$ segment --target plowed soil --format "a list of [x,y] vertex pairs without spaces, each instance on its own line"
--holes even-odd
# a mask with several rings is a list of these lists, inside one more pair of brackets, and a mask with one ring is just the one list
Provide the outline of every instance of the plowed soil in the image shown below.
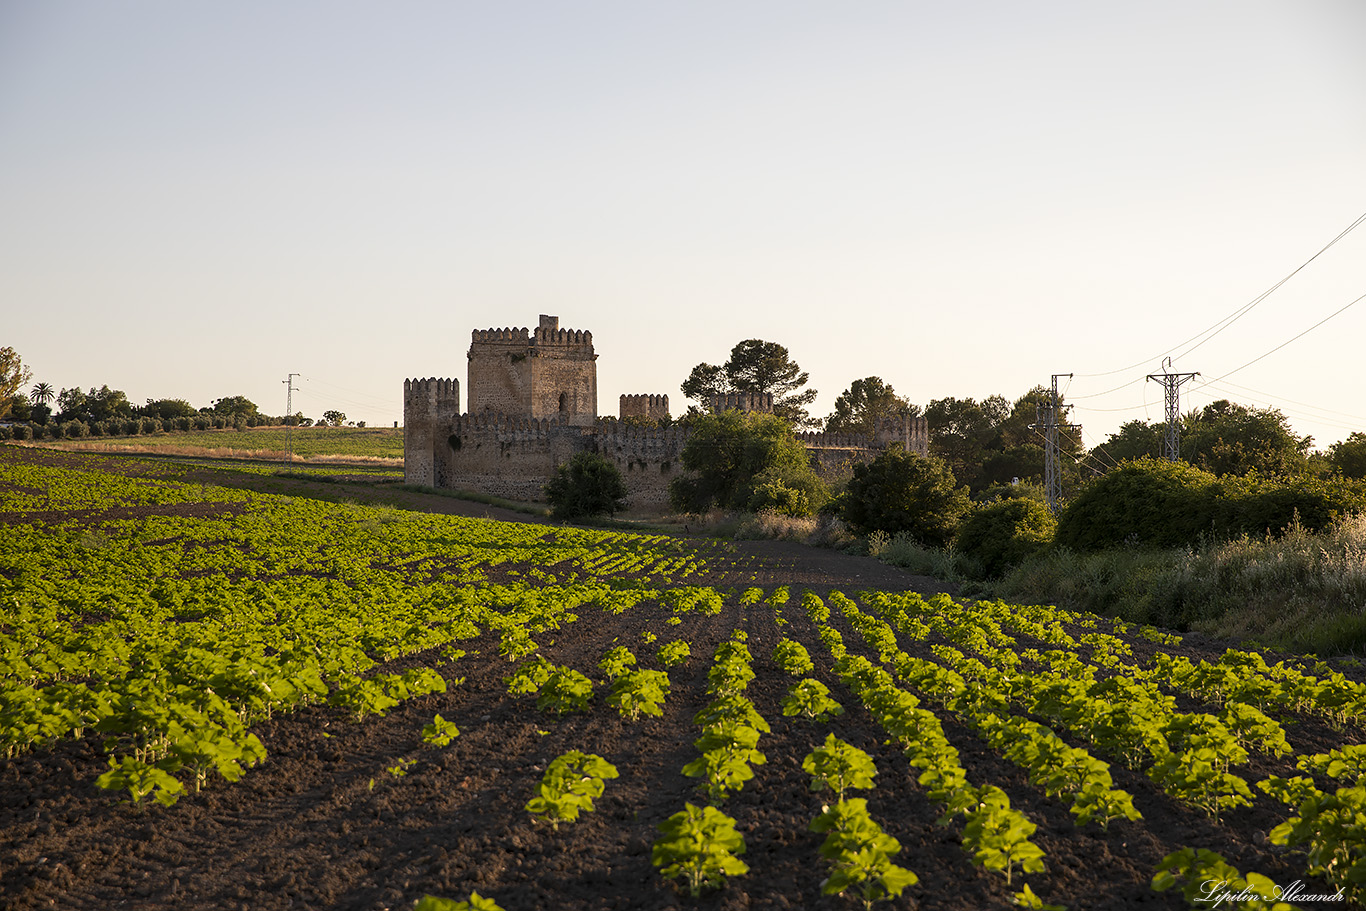
[[[832,662],[793,599],[779,627],[771,609],[728,607],[720,616],[683,615],[681,626],[666,626],[669,610],[647,602],[618,617],[588,609],[541,651],[550,661],[586,672],[605,690],[596,662],[614,643],[630,645],[646,668],[660,668],[642,633],[689,641],[693,658],[671,672],[672,690],[661,717],[628,722],[597,698],[589,712],[560,717],[536,711],[533,698],[508,696],[503,679],[513,668],[496,656],[497,640],[489,635],[462,644],[469,654],[441,667],[449,692],[413,699],[383,716],[355,724],[339,709],[317,704],[254,727],[269,757],[234,785],[217,780],[171,807],[129,805],[93,785],[107,761],[92,737],[0,762],[0,909],[33,909],[401,909],[425,894],[464,899],[474,891],[515,909],[854,908],[853,898],[821,895],[828,868],[817,852],[824,837],[807,830],[824,799],[809,790],[801,759],[831,731],[873,755],[877,787],[865,793],[871,815],[903,846],[897,861],[921,877],[901,898],[880,907],[938,909],[1003,908],[1024,881],[1046,900],[1074,909],[1181,908],[1180,897],[1151,891],[1152,870],[1165,854],[1184,846],[1212,848],[1241,870],[1259,871],[1286,885],[1303,877],[1304,857],[1267,844],[1266,834],[1288,814],[1269,798],[1215,821],[1162,795],[1144,776],[1114,764],[1115,786],[1131,792],[1144,820],[1078,827],[1062,802],[1046,797],[950,714],[938,712],[972,782],[998,784],[1038,827],[1034,840],[1046,853],[1047,872],[1006,880],[976,868],[961,846],[961,821],[943,827],[904,759],[833,673]],[[658,823],[703,796],[680,769],[696,756],[694,715],[706,702],[706,674],[714,648],[738,628],[747,631],[757,676],[747,693],[773,728],[759,743],[768,760],[746,787],[720,805],[744,835],[750,872],[695,900],[664,879],[650,861]],[[767,542],[738,544],[741,554],[758,557],[756,584],[855,592],[862,588],[935,592],[945,587],[864,558]],[[594,812],[553,829],[524,810],[548,762],[571,748],[601,755],[619,769]],[[773,646],[784,634],[804,641],[817,665],[814,674],[849,711],[825,726],[784,718],[780,702],[791,682],[770,659]],[[1297,752],[1315,752],[1358,739],[1305,719],[1286,719]],[[423,745],[420,729],[437,713],[459,725],[461,734],[445,749]],[[1293,772],[1291,762],[1258,759],[1238,772],[1250,780]],[[855,653],[862,642],[836,612],[832,620]],[[430,653],[396,662],[386,670],[439,662]],[[1174,649],[1214,658],[1222,643]],[[728,572],[689,582],[735,586]],[[927,643],[901,643],[912,654],[930,657]],[[1309,892],[1334,891],[1311,879]]]

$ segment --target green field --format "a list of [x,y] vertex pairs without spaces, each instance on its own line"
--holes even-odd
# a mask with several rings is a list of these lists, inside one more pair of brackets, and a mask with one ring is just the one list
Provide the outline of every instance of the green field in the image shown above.
[[[0,446],[0,796],[0,856],[20,859],[3,884],[13,909],[113,907],[134,887],[156,907],[250,907],[409,908],[424,894],[490,895],[504,908],[672,907],[692,864],[710,863],[721,907],[847,907],[885,897],[894,908],[1044,907],[1178,906],[1210,880],[1257,888],[1307,879],[1308,893],[1366,898],[1365,684],[1316,659],[1199,646],[1166,632],[1052,607],[820,585],[808,564],[782,563],[729,544],[537,524],[510,524],[243,490],[232,470]],[[612,779],[574,816],[535,818],[567,799],[552,788],[551,760],[582,752],[608,760]],[[689,854],[690,839],[660,837],[690,812],[722,833],[709,856]]]
[[[68,450],[161,452],[169,454],[195,454],[187,450],[204,450],[206,455],[219,450],[221,454],[242,456],[248,453],[282,454],[287,451],[287,430],[281,427],[239,430],[228,429],[122,437],[109,437],[45,444]],[[361,459],[403,459],[404,433],[401,428],[307,427],[288,430],[290,448],[295,456],[310,459],[325,457],[345,457]]]

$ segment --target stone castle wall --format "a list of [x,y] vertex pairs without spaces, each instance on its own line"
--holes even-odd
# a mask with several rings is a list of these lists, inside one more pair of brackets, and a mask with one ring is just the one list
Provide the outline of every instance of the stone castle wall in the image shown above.
[[669,395],[646,395],[642,394],[632,395],[622,394],[619,399],[619,418],[623,420],[627,418],[641,418],[657,421],[669,416]]
[[[407,379],[404,384],[405,482],[417,485],[470,490],[515,500],[543,501],[543,484],[578,451],[598,452],[622,471],[632,508],[662,508],[668,504],[668,483],[682,471],[681,454],[689,432],[681,427],[656,428],[597,421],[596,356],[590,331],[559,329],[557,317],[541,315],[539,327],[474,330],[468,355],[467,409],[460,410],[460,381],[449,378]],[[928,427],[924,419],[902,415],[879,420],[872,435],[799,433],[817,472],[828,478],[847,473],[851,464],[870,461],[889,445],[898,444],[910,451],[928,455]],[[668,415],[668,395],[621,395],[620,417],[662,418]],[[771,412],[772,395],[724,395],[713,399],[713,408]]]

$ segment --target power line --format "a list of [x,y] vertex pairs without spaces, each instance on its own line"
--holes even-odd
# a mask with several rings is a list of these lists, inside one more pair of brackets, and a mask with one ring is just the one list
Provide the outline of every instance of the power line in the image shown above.
[[1312,404],[1291,399],[1229,382],[1224,382],[1223,385],[1239,390],[1243,394],[1250,393],[1254,396],[1260,396],[1297,405],[1317,412],[1344,417],[1360,422],[1366,423],[1366,416],[1359,415],[1323,408]]
[[[1251,310],[1364,222],[1366,222],[1366,213],[1363,213],[1322,248],[1297,268],[1246,304],[1201,332],[1153,357],[1144,359],[1132,365],[1114,370],[1098,373],[1077,375],[1086,378],[1108,376],[1138,368],[1144,364],[1168,355],[1207,335],[1200,343],[1181,354],[1183,358],[1214,337]],[[1096,393],[1102,395],[1107,393]]]
[[1232,370],[1202,384],[1202,387],[1222,380],[1254,364],[1287,346],[1340,314],[1366,298],[1366,294],[1363,294],[1300,333],[1254,359]]

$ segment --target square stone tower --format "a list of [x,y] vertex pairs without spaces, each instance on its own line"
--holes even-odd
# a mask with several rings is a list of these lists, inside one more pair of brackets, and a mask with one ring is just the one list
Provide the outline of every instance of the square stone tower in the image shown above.
[[596,355],[593,348],[591,331],[560,329],[558,316],[540,315],[538,328],[474,330],[468,355],[467,412],[472,415],[497,413],[539,419],[555,419],[572,426],[593,427],[597,418]]

